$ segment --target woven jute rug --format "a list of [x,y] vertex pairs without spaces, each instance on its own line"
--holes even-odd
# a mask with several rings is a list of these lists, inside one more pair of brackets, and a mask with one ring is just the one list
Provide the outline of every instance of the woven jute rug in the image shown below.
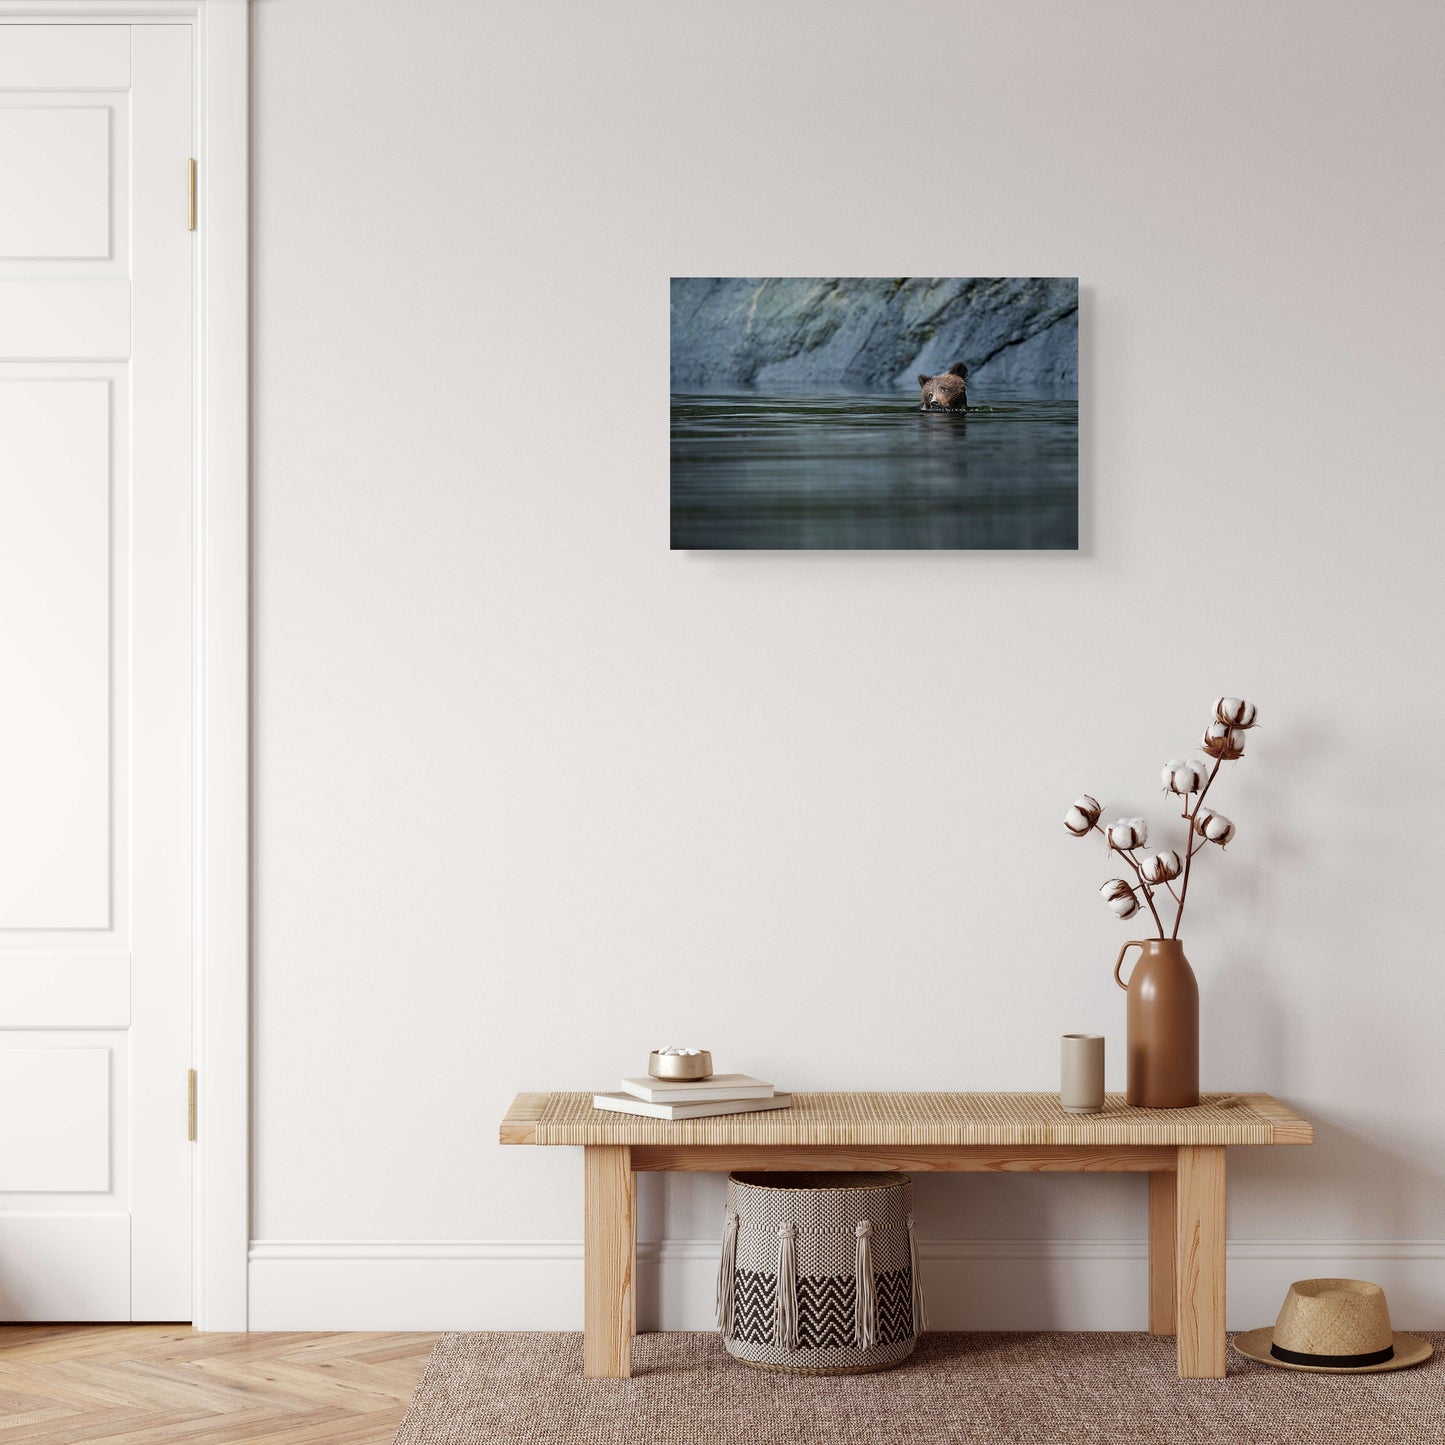
[[628,1380],[584,1380],[579,1333],[446,1334],[436,1348],[394,1445],[831,1445],[951,1445],[955,1442],[1030,1445],[1076,1445],[1080,1442],[1184,1442],[1193,1445],[1437,1445],[1445,1440],[1445,1335],[1430,1336],[1437,1349],[1429,1361],[1410,1370],[1344,1377],[1272,1369],[1230,1353],[1227,1380],[1178,1380],[1173,1339],[1121,1333],[930,1333],[904,1365],[884,1373],[827,1378],[784,1375],[749,1369],[730,1360],[715,1333],[642,1334],[634,1342],[634,1376]]

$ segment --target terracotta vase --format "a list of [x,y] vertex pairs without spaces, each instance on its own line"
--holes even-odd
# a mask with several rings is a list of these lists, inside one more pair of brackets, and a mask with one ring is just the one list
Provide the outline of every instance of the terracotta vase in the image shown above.
[[[1199,1104],[1199,999],[1197,982],[1179,941],[1153,939],[1127,942],[1120,952],[1113,975],[1127,994],[1127,1103],[1132,1106],[1151,1108],[1181,1108]],[[1142,950],[1127,984],[1120,975],[1125,955],[1131,947]]]

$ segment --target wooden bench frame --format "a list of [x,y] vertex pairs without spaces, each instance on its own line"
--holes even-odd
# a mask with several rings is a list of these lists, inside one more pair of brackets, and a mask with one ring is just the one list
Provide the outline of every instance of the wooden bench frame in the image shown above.
[[[1149,1291],[1148,1320],[1151,1334],[1177,1336],[1178,1374],[1184,1378],[1221,1378],[1226,1374],[1225,1249],[1226,1144],[1167,1143],[1153,1144],[848,1144],[635,1142],[584,1144],[585,1375],[601,1379],[631,1376],[631,1338],[636,1332],[636,1175],[656,1171],[819,1170],[937,1172],[1140,1172],[1148,1174]],[[1312,1144],[1312,1126],[1266,1094],[1238,1095],[1239,1103],[1270,1122],[1273,1137],[1253,1143]],[[519,1095],[501,1128],[501,1143],[538,1144],[538,1100],[553,1096]],[[639,1120],[651,1138],[679,1128]]]

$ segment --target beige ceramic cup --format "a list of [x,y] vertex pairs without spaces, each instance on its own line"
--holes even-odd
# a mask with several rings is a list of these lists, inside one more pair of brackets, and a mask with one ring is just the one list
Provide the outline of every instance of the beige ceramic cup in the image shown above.
[[1060,1101],[1064,1111],[1074,1113],[1097,1113],[1103,1111],[1105,1094],[1105,1040],[1103,1035],[1079,1034],[1064,1034],[1061,1041],[1061,1080]]

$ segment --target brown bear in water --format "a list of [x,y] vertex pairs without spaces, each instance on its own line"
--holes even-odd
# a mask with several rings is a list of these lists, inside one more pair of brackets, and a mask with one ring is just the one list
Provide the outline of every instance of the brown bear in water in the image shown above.
[[966,384],[967,368],[961,361],[950,368],[946,373],[931,377],[919,374],[918,379],[923,410],[938,409],[956,411],[967,410]]

